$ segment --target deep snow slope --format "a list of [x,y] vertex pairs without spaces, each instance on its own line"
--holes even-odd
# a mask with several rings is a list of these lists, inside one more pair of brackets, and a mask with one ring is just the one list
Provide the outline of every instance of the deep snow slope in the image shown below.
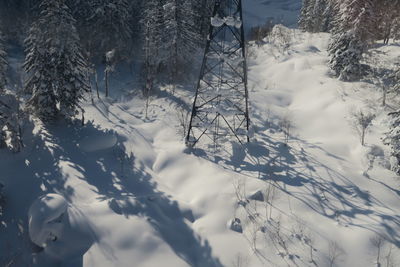
[[[219,151],[189,150],[184,146],[179,110],[189,107],[193,96],[193,91],[178,87],[174,96],[169,87],[162,88],[158,97],[152,98],[146,118],[144,109],[145,103],[140,97],[127,94],[130,84],[114,92],[115,98],[89,101],[85,105],[87,124],[44,126],[37,122],[32,136],[26,136],[26,149],[20,154],[13,155],[0,150],[0,179],[6,183],[6,206],[0,229],[0,266],[82,266],[89,267],[172,266],[332,266],[375,266],[378,248],[370,239],[381,235],[380,263],[398,265],[400,239],[400,214],[398,179],[388,169],[388,153],[380,140],[387,128],[387,114],[397,102],[391,101],[386,108],[380,107],[380,90],[366,82],[344,83],[332,77],[327,65],[328,34],[308,34],[292,30],[290,47],[283,49],[278,39],[272,39],[261,47],[251,46],[249,53],[249,81],[252,125],[255,133],[250,143],[244,146],[234,143],[222,145]],[[68,213],[59,236],[44,252],[30,244],[27,232],[27,215],[29,207],[38,196],[49,193],[59,193],[69,202]],[[376,113],[376,117],[363,147],[352,124],[352,112],[360,109]],[[373,53],[379,60],[393,63],[400,54],[398,45],[375,48]],[[291,126],[287,145],[284,132],[289,121]],[[230,228],[234,220],[236,232]],[[51,259],[50,254],[60,259]]]
[[[398,105],[398,101],[390,100],[385,108],[381,107],[381,90],[367,82],[345,83],[333,78],[328,67],[326,49],[329,39],[328,34],[309,34],[287,29],[287,38],[268,39],[263,46],[249,46],[249,80],[251,117],[254,134],[250,143],[244,146],[235,143],[223,144],[218,151],[188,150],[183,143],[182,114],[189,111],[193,98],[193,85],[178,87],[174,95],[167,86],[151,99],[147,117],[145,113],[145,102],[140,95],[131,94],[137,85],[126,75],[114,74],[111,81],[111,98],[89,98],[85,106],[86,125],[60,123],[45,126],[38,122],[24,126],[26,149],[19,155],[0,150],[0,180],[4,181],[6,198],[3,214],[0,218],[0,266],[84,267],[223,266],[233,267],[284,266],[377,266],[378,244],[380,244],[379,262],[384,266],[399,266],[400,229],[399,180],[389,169],[388,149],[380,141],[388,127],[387,114]],[[56,227],[58,238],[43,251],[29,242],[28,225],[28,212],[31,204],[40,196],[53,193],[61,194],[68,203],[68,215],[44,225],[41,234]],[[270,16],[290,27],[295,27],[301,0],[245,0],[244,5],[246,27],[263,24]],[[370,62],[391,67],[400,55],[400,46],[390,45],[371,49]],[[352,113],[360,110],[376,114],[363,148],[354,127]],[[17,68],[20,60],[15,59],[12,64]],[[289,128],[288,143],[284,134]]]

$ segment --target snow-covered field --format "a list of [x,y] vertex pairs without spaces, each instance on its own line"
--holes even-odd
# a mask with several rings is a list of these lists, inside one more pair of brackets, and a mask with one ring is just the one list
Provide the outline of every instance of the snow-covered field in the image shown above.
[[[387,115],[395,107],[396,101],[389,101],[387,108],[380,107],[381,91],[366,82],[344,83],[332,77],[327,62],[328,34],[309,34],[294,30],[290,33],[290,47],[283,49],[279,40],[272,40],[261,47],[251,46],[249,50],[249,78],[251,118],[255,134],[248,145],[225,144],[219,152],[185,148],[179,119],[181,107],[190,107],[194,91],[179,87],[173,96],[167,87],[161,89],[160,96],[151,100],[147,119],[144,110],[145,103],[140,97],[127,94],[129,87],[113,90],[112,98],[85,103],[87,125],[55,125],[45,127],[39,123],[26,126],[25,133],[33,128],[34,136],[26,135],[26,149],[18,155],[0,151],[0,180],[5,181],[6,203],[0,226],[0,266],[126,267],[181,266],[230,266],[234,267],[285,266],[376,266],[379,239],[381,235],[380,260],[384,266],[399,266],[400,229],[399,180],[389,169],[388,151],[381,141],[388,126]],[[377,115],[362,147],[351,114],[361,109]],[[393,63],[400,55],[400,47],[395,44],[374,49],[379,60]],[[48,242],[45,250],[41,251],[29,242],[31,236],[38,242]],[[28,233],[28,215],[35,226]],[[283,129],[290,129],[287,145]],[[258,1],[267,4],[278,1]]]

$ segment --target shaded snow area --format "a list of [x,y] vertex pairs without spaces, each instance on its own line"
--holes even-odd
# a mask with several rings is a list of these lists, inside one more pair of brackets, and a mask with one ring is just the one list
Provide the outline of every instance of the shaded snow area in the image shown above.
[[289,27],[293,27],[297,26],[298,16],[299,16],[302,3],[302,0],[247,0],[243,1],[244,17],[244,24],[247,32],[251,27],[262,25],[271,20],[276,23],[279,23]]
[[[388,126],[387,114],[394,103],[389,103],[387,108],[380,107],[381,91],[367,82],[343,83],[332,77],[327,65],[328,58],[326,51],[329,35],[291,31],[283,47],[279,36],[261,47],[251,46],[249,50],[249,80],[251,115],[254,134],[250,144],[225,143],[216,151],[185,148],[180,121],[193,99],[192,86],[176,88],[173,96],[168,88],[160,88],[159,96],[151,99],[147,119],[144,112],[145,101],[138,96],[126,95],[126,90],[112,89],[112,98],[85,103],[86,126],[63,123],[46,127],[37,122],[33,125],[25,125],[25,132],[33,131],[34,135],[25,137],[26,148],[19,155],[0,150],[0,179],[4,184],[5,203],[0,228],[0,266],[126,267],[183,266],[213,267],[230,266],[375,266],[379,248],[380,262],[399,266],[400,227],[399,180],[389,169],[388,152],[381,139]],[[353,126],[351,113],[360,109],[375,113],[376,117],[363,147]],[[393,45],[374,49],[379,60],[394,61],[400,54],[400,47]]]

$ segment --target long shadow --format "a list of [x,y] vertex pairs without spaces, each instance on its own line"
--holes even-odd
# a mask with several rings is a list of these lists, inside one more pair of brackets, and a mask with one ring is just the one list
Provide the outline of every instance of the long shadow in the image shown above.
[[[306,148],[320,150],[326,155],[340,162],[345,160],[326,151],[321,147],[315,144],[311,144],[299,139],[291,138],[291,144],[287,145],[267,135],[267,127],[260,127],[255,137],[256,141],[243,145],[232,142],[231,149],[223,149],[214,154],[200,148],[193,149],[191,152],[200,157],[216,162],[223,167],[249,177],[267,181],[273,181],[276,187],[306,205],[311,209],[325,217],[332,219],[343,225],[352,225],[370,230],[386,237],[392,243],[400,248],[400,215],[393,215],[395,211],[361,188],[339,172],[326,165],[312,155],[306,152]],[[393,212],[389,215],[374,208],[384,208]],[[279,131],[278,125],[269,125],[268,128],[274,131]],[[366,216],[360,218],[360,214]]]
[[[191,266],[222,266],[218,259],[213,257],[211,248],[206,240],[201,240],[187,224],[185,217],[188,218],[187,214],[181,211],[177,202],[173,201],[166,195],[157,189],[157,185],[141,163],[136,159],[135,155],[127,153],[123,144],[124,138],[111,131],[104,131],[92,123],[88,123],[83,127],[72,125],[66,129],[62,127],[49,127],[49,134],[54,151],[53,156],[57,159],[62,158],[63,164],[67,164],[79,172],[79,179],[94,187],[99,201],[108,201],[110,209],[116,213],[126,217],[133,216],[145,217],[147,220],[176,254]],[[99,150],[90,151],[83,149],[84,145],[81,141],[103,136],[116,136],[116,144]],[[71,197],[75,193],[71,191],[67,196]]]
[[13,266],[31,266],[32,262],[32,253],[38,249],[30,241],[28,234],[28,210],[30,206],[36,198],[49,192],[57,192],[67,196],[73,193],[73,189],[69,187],[65,187],[65,181],[61,174],[58,164],[58,159],[54,157],[53,148],[46,145],[46,133],[42,132],[35,135],[27,134],[32,132],[33,124],[26,124],[24,132],[26,133],[23,137],[26,147],[21,153],[15,154],[4,150],[0,150],[0,179],[4,182],[5,186],[4,190],[5,198],[3,213],[0,217],[0,266],[9,266],[8,264],[13,263]]

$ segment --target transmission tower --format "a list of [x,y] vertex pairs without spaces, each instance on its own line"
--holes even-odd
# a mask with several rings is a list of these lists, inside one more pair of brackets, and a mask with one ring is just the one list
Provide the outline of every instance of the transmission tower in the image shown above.
[[192,147],[200,143],[205,144],[212,142],[212,144],[216,145],[233,139],[241,143],[249,142],[248,132],[249,128],[247,73],[242,7],[242,0],[216,0],[211,20],[211,24],[202,65],[191,116],[186,142],[188,146]]

